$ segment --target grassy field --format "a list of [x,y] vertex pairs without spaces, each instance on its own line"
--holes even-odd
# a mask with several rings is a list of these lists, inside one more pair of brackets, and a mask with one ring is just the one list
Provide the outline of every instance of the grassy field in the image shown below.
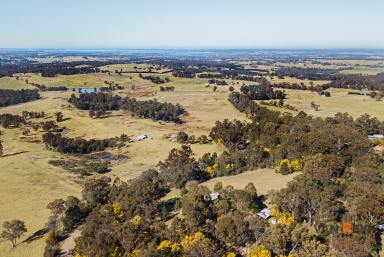
[[[275,76],[273,77],[268,77],[269,81],[273,83],[283,83],[281,82],[296,83],[300,84],[303,83],[307,86],[311,86],[311,82],[310,80],[306,80],[300,79],[293,77],[289,77],[279,78]],[[322,80],[318,80],[316,81],[312,81],[312,82],[314,86],[321,85],[328,83],[330,81]]]
[[340,71],[345,74],[354,74],[371,75],[376,75],[376,74],[384,72],[384,67],[378,68],[380,67],[374,67],[376,68],[364,66],[362,67],[353,67],[352,69]]
[[0,79],[0,89],[11,89],[15,90],[24,89],[34,89],[36,88],[32,86],[25,83],[25,81],[21,80],[17,80],[16,78],[12,77],[3,77],[1,78]]
[[[287,98],[284,102],[296,107],[299,111],[303,111],[311,115],[321,117],[327,117],[332,116],[338,112],[347,112],[355,118],[367,113],[372,116],[376,117],[380,120],[384,120],[384,101],[376,101],[368,96],[352,95],[347,95],[350,90],[342,89],[330,89],[326,91],[331,92],[331,97],[324,97],[315,92],[296,90],[284,89],[287,94]],[[316,111],[310,107],[311,102],[321,105],[318,111]],[[281,111],[286,110],[279,108],[274,108]]]
[[[79,196],[80,190],[79,185],[74,182],[69,173],[51,166],[47,163],[49,159],[58,158],[59,154],[46,150],[43,144],[28,142],[22,136],[18,129],[3,130],[4,135],[1,136],[4,146],[5,156],[0,158],[1,167],[0,170],[0,204],[1,208],[0,217],[0,223],[12,219],[20,219],[25,221],[29,232],[19,242],[23,241],[37,231],[43,228],[49,214],[46,208],[47,203],[57,198],[64,198],[69,195]],[[12,249],[9,242],[3,242],[0,246],[0,256],[14,257],[31,256],[42,256],[42,252],[44,247],[44,240],[40,239],[29,242],[25,242]]]
[[[272,190],[277,190],[282,188],[286,186],[288,182],[292,180],[296,176],[301,173],[294,173],[287,175],[282,175],[274,172],[274,170],[269,168],[264,168],[266,169],[261,169],[250,171],[245,172],[237,175],[220,177],[214,178],[205,182],[201,183],[201,185],[208,187],[212,192],[217,181],[223,183],[223,187],[230,185],[237,189],[244,189],[249,183],[253,183],[259,195],[265,195]],[[180,198],[180,189],[174,188],[165,196],[161,199],[164,201],[174,198]]]
[[287,186],[285,185],[300,173],[293,173],[289,175],[283,175],[275,173],[273,169],[266,169],[260,169],[258,170],[245,172],[237,175],[231,176],[220,177],[212,179],[201,184],[213,190],[214,186],[217,182],[221,182],[224,187],[228,185],[232,186],[236,189],[243,189],[249,183],[253,183],[255,186],[259,195],[267,194],[271,190],[277,190]]

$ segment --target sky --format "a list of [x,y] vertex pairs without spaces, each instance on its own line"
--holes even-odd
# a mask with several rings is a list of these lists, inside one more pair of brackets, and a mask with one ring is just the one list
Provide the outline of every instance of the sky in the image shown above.
[[47,0],[0,0],[0,48],[41,48],[100,49],[159,48],[327,48],[384,48],[384,0],[180,0]]

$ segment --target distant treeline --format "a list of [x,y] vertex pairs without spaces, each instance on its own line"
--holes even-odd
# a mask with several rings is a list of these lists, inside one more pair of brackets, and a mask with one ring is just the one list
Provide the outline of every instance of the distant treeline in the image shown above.
[[173,70],[172,75],[176,77],[187,78],[195,78],[196,74],[196,70],[191,68],[186,68],[182,69],[177,69]]
[[282,83],[277,83],[271,84],[272,87],[277,88],[291,89],[300,90],[307,90],[311,91],[320,92],[329,88],[329,86],[325,85],[307,86],[303,84],[305,83],[298,83],[280,82]]
[[171,121],[172,122],[181,123],[180,115],[186,112],[183,107],[178,104],[175,105],[170,103],[161,103],[156,100],[138,101],[135,98],[115,96],[109,94],[101,93],[88,93],[84,94],[80,94],[78,98],[73,94],[68,101],[78,108],[84,110],[92,110],[96,111],[100,110],[104,111],[113,110],[120,110],[118,109],[126,110],[139,117],[152,119],[155,120]]
[[100,72],[109,73],[109,71],[98,68],[97,67],[105,65],[120,63],[126,63],[123,61],[116,61],[85,61],[63,62],[41,63],[26,62],[17,64],[8,64],[0,66],[0,77],[8,76],[12,76],[19,73],[40,73],[44,77],[53,77],[57,75],[67,75],[82,74],[95,73]]
[[261,76],[262,74],[257,73],[246,70],[241,69],[237,69],[235,70],[222,70],[218,73],[203,73],[198,75],[199,78],[221,79],[228,79],[239,80],[256,82],[262,84],[268,84],[268,83],[267,79]]
[[384,73],[380,73],[376,75],[364,75],[356,74],[338,75],[334,77],[330,83],[329,83],[325,85],[331,87],[336,88],[341,88],[361,90],[384,90]]
[[293,77],[301,79],[316,80],[330,80],[334,77],[332,76],[339,73],[339,69],[327,69],[313,68],[291,67],[282,67],[272,73],[272,75],[280,77]]
[[277,70],[272,74],[281,78],[286,76],[291,77],[308,80],[330,80],[331,82],[324,85],[322,87],[343,88],[347,89],[364,90],[364,89],[371,90],[384,90],[384,73],[380,73],[375,75],[347,74],[343,74],[339,73],[339,69],[326,69],[312,68],[290,67],[285,67]]
[[26,102],[36,100],[40,98],[40,96],[37,90],[33,90],[27,89],[18,90],[0,89],[0,107],[4,107],[7,106]]

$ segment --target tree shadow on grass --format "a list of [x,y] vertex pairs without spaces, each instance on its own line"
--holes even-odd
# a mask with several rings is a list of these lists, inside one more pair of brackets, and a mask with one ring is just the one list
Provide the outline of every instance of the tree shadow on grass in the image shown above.
[[30,152],[28,151],[18,151],[20,152],[16,152],[14,153],[8,154],[1,156],[0,157],[4,157],[13,156],[25,153]]
[[42,228],[44,229],[41,229],[35,232],[22,242],[23,243],[30,243],[34,241],[42,238],[48,231],[48,229],[46,228]]

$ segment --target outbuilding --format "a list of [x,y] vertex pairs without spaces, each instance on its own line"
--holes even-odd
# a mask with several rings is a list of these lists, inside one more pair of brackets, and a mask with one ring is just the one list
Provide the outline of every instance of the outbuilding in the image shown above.
[[142,135],[138,135],[136,138],[136,141],[141,141],[147,138],[148,138],[148,136],[144,134],[140,134]]
[[272,212],[270,209],[266,208],[264,208],[264,209],[257,213],[257,215],[264,219],[267,219],[271,216]]
[[368,138],[371,139],[383,139],[384,137],[384,135],[382,134],[371,134],[373,135],[368,135]]
[[73,88],[73,92],[80,93],[98,93],[102,91],[98,88]]

